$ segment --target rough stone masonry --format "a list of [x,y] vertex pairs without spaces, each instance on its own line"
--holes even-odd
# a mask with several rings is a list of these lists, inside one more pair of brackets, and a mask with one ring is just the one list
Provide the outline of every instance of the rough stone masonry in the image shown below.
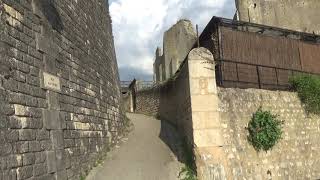
[[261,24],[303,32],[314,33],[319,35],[320,33],[319,15],[320,1],[316,0],[234,0],[237,8],[237,19],[243,21]]
[[41,180],[58,179],[56,180],[78,179],[88,171],[109,145],[116,142],[123,129],[123,113],[121,108],[118,69],[116,60],[110,19],[107,0],[0,0],[0,96],[0,180],[22,180],[26,179]]

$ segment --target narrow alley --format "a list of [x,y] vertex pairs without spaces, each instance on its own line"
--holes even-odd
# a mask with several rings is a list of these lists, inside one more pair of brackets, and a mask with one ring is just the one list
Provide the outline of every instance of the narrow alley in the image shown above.
[[[117,148],[108,154],[107,158],[104,163],[93,170],[85,180],[173,180],[178,179],[179,172],[182,166],[182,165],[177,159],[173,151],[167,146],[167,143],[174,144],[173,140],[177,142],[178,135],[172,134],[172,130],[169,131],[170,126],[152,117],[138,114],[127,114],[134,124],[134,129],[129,135],[127,141],[122,143],[119,148]],[[168,142],[167,139],[169,139],[173,142]]]

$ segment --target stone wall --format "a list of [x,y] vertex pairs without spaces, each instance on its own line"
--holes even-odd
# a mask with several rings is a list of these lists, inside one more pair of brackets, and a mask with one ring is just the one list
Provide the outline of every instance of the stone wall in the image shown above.
[[163,42],[163,52],[161,52],[161,48],[157,48],[155,55],[154,70],[155,82],[162,82],[174,76],[176,72],[179,68],[181,64],[185,59],[192,48],[196,42],[197,37],[191,21],[187,20],[180,20],[164,33]]
[[135,112],[155,116],[169,122],[173,125],[177,126],[181,133],[187,136],[192,137],[192,132],[190,132],[191,124],[191,113],[189,79],[188,63],[186,63],[181,66],[180,72],[176,73],[175,77],[165,82],[151,88],[136,92],[136,98],[135,105],[136,103],[136,108]]
[[0,142],[0,179],[21,180],[25,179],[46,180],[55,179],[59,180],[72,179],[78,180],[83,175],[92,167],[101,154],[110,144],[115,143],[122,130],[123,125],[122,120],[123,113],[120,106],[120,98],[119,79],[112,34],[111,21],[108,10],[108,3],[104,0],[25,0],[21,1],[11,0],[0,0],[1,15],[0,28]]
[[[228,166],[227,176],[232,179],[238,178],[255,179],[320,179],[320,144],[319,140],[320,136],[320,117],[308,114],[307,115],[296,93],[280,91],[272,91],[253,89],[225,89],[221,88],[218,90],[219,102],[219,108],[221,124],[224,142],[223,148]],[[246,128],[253,114],[260,106],[265,110],[269,110],[274,114],[279,115],[279,119],[285,121],[283,129],[284,132],[282,140],[270,151],[266,152],[256,152],[252,146],[248,143],[247,138],[248,132]]]
[[174,75],[178,69],[181,63],[183,62],[194,45],[196,41],[197,37],[196,33],[190,20],[180,20],[168,30],[164,33],[163,42],[163,52],[165,69],[165,78],[168,79]]
[[[202,47],[191,51],[187,60],[173,79],[159,87],[158,91],[152,91],[141,93],[144,97],[143,104],[147,107],[149,99],[154,100],[156,96],[150,92],[160,92],[159,107],[160,119],[169,121],[177,126],[179,131],[188,139],[193,148],[196,162],[198,177],[201,180],[246,179],[320,179],[320,141],[320,120],[319,116],[307,114],[295,92],[273,91],[255,89],[218,88],[216,84],[214,66],[212,54]],[[274,114],[279,115],[279,119],[285,122],[283,129],[283,137],[273,149],[267,152],[257,152],[249,143],[247,139],[248,132],[246,128],[252,116],[260,106],[265,110],[269,110]]]
[[193,140],[192,135],[191,106],[190,96],[189,67],[189,63],[187,62],[180,67],[180,70],[171,80],[167,81],[165,85],[161,86],[160,92],[159,109],[159,116],[162,120],[166,120],[172,124],[177,126],[179,132],[189,139],[191,145]]
[[[144,113],[150,109],[145,106],[151,106],[156,107],[152,110],[158,109],[158,116],[161,120],[165,120],[176,126],[179,131],[187,140],[190,146],[194,151],[196,159],[196,163],[199,179],[211,179],[212,175],[218,170],[210,168],[214,165],[209,159],[214,154],[210,154],[222,146],[222,135],[219,123],[219,119],[215,119],[218,113],[218,108],[217,91],[215,83],[215,78],[213,56],[210,51],[204,48],[198,48],[191,50],[186,61],[180,66],[179,70],[171,79],[152,90],[146,91],[137,95],[137,99],[141,99],[137,102],[137,106],[144,107],[139,110]],[[153,106],[152,101],[159,102],[159,106]],[[157,94],[159,91],[160,95]]]
[[151,88],[136,92],[136,112],[151,115],[156,116],[163,120],[165,120],[169,122],[173,125],[177,126],[178,130],[185,136],[189,138],[191,144],[193,144],[193,135],[192,130],[191,111],[190,91],[189,70],[189,61],[184,62],[186,63],[181,64],[179,71],[170,79],[158,85]]
[[[136,94],[136,113],[140,113],[153,116],[157,116],[159,114],[159,110],[160,92],[160,87],[157,86],[155,87],[139,91]],[[130,101],[130,99],[125,99],[128,101]],[[130,102],[126,103],[129,104],[129,103]]]
[[294,30],[304,32],[320,34],[320,22],[319,18],[320,12],[319,13],[320,3],[318,0],[267,0],[236,0],[236,3],[238,11],[239,20],[244,21],[272,26]]
[[162,77],[165,75],[163,73],[164,71],[162,67],[165,67],[161,64],[164,64],[164,60],[163,60],[164,58],[161,48],[158,47],[156,50],[155,56],[155,60],[153,66],[153,70],[154,82],[161,82],[166,78]]
[[131,96],[128,92],[127,94],[122,95],[123,107],[126,112],[131,112]]

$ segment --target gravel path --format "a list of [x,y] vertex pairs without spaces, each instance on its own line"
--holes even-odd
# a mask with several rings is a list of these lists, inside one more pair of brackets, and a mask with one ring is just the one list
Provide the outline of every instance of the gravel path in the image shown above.
[[[176,180],[182,165],[177,159],[175,155],[166,144],[169,144],[165,137],[170,137],[171,141],[177,141],[176,137],[171,135],[172,134],[172,130],[168,133],[168,125],[152,117],[138,114],[128,114],[129,119],[131,119],[134,125],[134,130],[129,134],[128,139],[123,139],[127,142],[124,142],[117,148],[108,154],[108,156],[104,163],[93,170],[85,180]],[[170,146],[175,152],[175,147]],[[161,132],[161,139],[160,136],[160,130]]]

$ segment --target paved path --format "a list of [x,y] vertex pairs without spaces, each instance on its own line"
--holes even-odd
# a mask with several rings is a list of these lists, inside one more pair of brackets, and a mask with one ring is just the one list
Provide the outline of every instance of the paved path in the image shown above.
[[182,165],[176,160],[175,156],[168,146],[159,137],[160,131],[162,125],[162,130],[161,134],[163,134],[164,125],[160,121],[148,116],[135,114],[128,114],[129,119],[131,119],[134,125],[134,130],[129,134],[127,142],[122,143],[119,148],[117,148],[108,154],[108,156],[103,165],[94,169],[86,179],[89,180],[176,180]]

